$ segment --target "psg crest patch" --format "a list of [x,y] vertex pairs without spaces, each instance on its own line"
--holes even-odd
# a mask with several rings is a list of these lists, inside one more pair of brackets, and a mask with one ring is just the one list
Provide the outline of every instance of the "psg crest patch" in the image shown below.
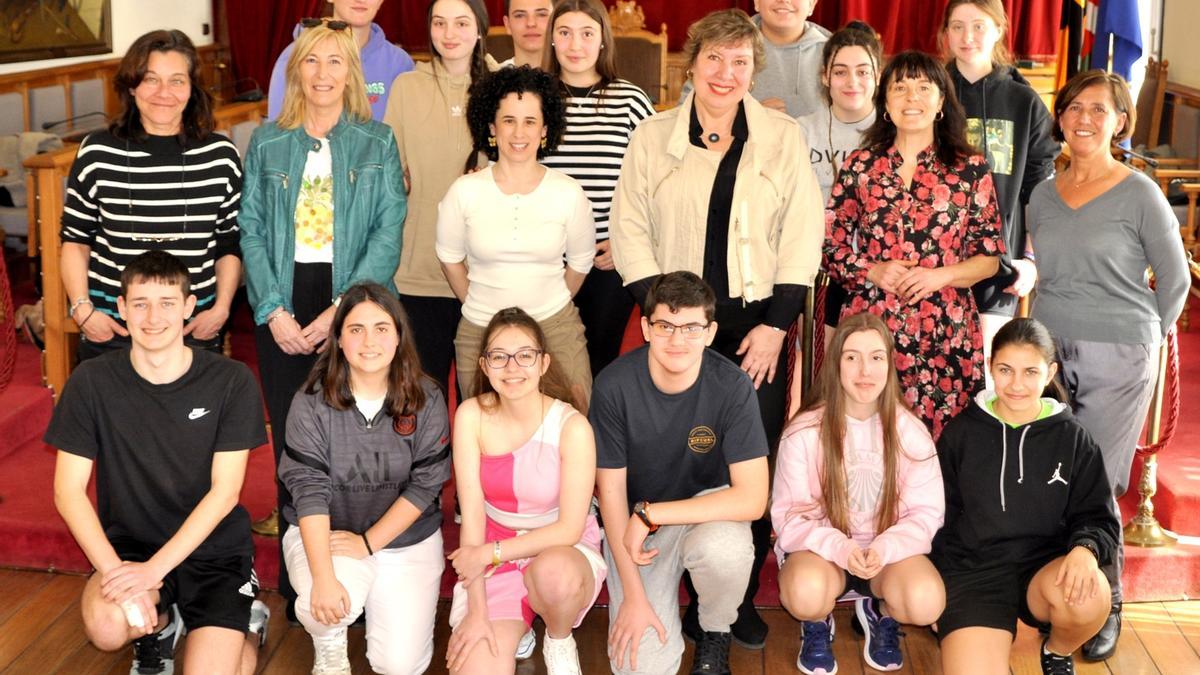
[[394,431],[402,436],[408,436],[414,434],[416,427],[415,415],[403,415],[395,418],[393,424]]

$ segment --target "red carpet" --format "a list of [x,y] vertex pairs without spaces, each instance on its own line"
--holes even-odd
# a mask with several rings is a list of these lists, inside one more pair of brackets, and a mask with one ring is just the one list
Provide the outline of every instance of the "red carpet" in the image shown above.
[[[39,353],[25,342],[18,346],[17,371],[12,385],[0,395],[0,566],[85,572],[91,568],[53,507],[52,483],[54,452],[39,441],[52,412],[49,392],[40,386]],[[1200,535],[1200,419],[1187,416],[1188,411],[1200,409],[1200,356],[1200,328],[1180,337],[1184,411],[1173,443],[1159,458],[1159,490],[1154,502],[1162,524],[1183,534]],[[1127,547],[1126,600],[1161,600],[1200,596],[1200,546],[1180,545],[1170,549]],[[274,502],[273,461],[268,445],[253,450],[241,500],[255,520],[268,514]],[[279,563],[274,539],[256,537],[256,570],[266,588],[276,585]],[[234,319],[233,356],[254,365],[253,340],[248,317],[243,312]],[[779,606],[774,559],[767,562],[757,600],[760,605]],[[444,532],[448,552],[457,540],[458,528],[452,521],[452,489],[447,486],[443,501],[446,512]],[[1132,491],[1121,503],[1127,520],[1136,505],[1136,488],[1141,466],[1135,465]],[[27,282],[14,287],[16,303],[28,302],[32,287]],[[641,335],[632,320],[626,332],[626,345],[640,344]],[[443,579],[443,593],[447,598],[454,579],[448,570]],[[1194,325],[1200,326],[1200,310],[1193,313]]]

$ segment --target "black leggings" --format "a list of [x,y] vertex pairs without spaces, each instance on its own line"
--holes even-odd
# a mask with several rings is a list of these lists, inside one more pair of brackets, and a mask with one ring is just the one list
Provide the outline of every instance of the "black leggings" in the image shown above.
[[[269,418],[276,468],[286,445],[286,421],[293,397],[303,384],[317,359],[317,354],[290,355],[283,352],[274,339],[267,324],[255,326],[255,337],[261,381]],[[292,298],[295,320],[303,327],[310,323],[332,304],[332,265],[327,263],[295,263]],[[279,591],[291,605],[297,597],[290,584],[282,550],[282,541],[288,525],[282,516],[284,508],[291,505],[290,494],[275,475],[277,505],[280,511],[279,526]]]

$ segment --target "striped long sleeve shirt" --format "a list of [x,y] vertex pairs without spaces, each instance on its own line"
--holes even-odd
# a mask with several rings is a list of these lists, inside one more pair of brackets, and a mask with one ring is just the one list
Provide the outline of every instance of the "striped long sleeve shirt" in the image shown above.
[[563,100],[566,107],[566,128],[562,141],[543,161],[544,166],[556,169],[570,176],[580,183],[592,205],[597,241],[608,240],[608,223],[613,191],[619,177],[623,158],[632,132],[640,121],[654,114],[654,108],[648,96],[634,84],[619,79],[598,90],[566,86],[569,95]]
[[197,296],[197,312],[211,308],[216,296],[216,261],[226,255],[240,256],[237,219],[242,183],[241,165],[236,148],[227,138],[216,134],[183,145],[174,137],[149,136],[145,141],[119,140],[107,131],[90,134],[79,149],[69,175],[62,219],[61,241],[89,246],[88,292],[96,310],[103,311],[119,321],[116,304],[122,270],[136,256],[150,250],[162,250],[180,257],[189,268],[192,293]]

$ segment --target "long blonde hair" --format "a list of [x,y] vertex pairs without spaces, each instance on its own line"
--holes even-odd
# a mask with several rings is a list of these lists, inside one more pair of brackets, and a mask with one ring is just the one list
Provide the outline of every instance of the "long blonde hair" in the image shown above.
[[283,106],[275,123],[282,129],[291,129],[299,127],[304,123],[306,115],[306,103],[299,71],[303,61],[325,38],[332,38],[347,62],[348,70],[343,97],[343,113],[356,122],[364,122],[372,120],[372,113],[366,90],[359,49],[350,29],[334,30],[326,23],[316,26],[304,29],[294,43],[286,68],[286,84]]
[[887,379],[878,401],[878,412],[883,430],[883,480],[876,517],[876,533],[883,532],[898,520],[899,508],[898,464],[902,450],[897,423],[900,415],[911,414],[900,392],[899,380],[894,364],[895,347],[891,333],[879,317],[868,311],[842,318],[836,329],[815,382],[807,394],[802,408],[796,417],[813,410],[820,410],[820,438],[823,466],[820,477],[825,514],[833,527],[849,535],[848,498],[844,465],[845,409],[845,392],[842,386],[840,368],[846,338],[857,332],[874,331],[879,334],[885,346],[887,361],[889,365]]

